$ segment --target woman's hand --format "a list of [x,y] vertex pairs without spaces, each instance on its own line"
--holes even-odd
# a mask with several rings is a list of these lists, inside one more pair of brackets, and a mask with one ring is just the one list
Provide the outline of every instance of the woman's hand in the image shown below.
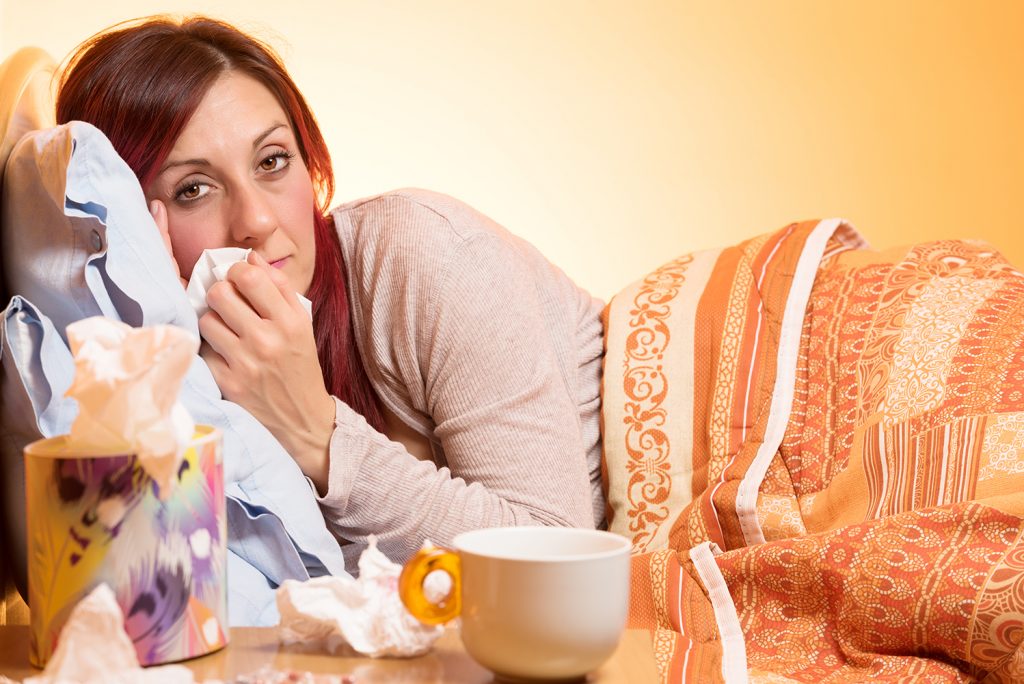
[[253,251],[247,261],[235,264],[229,269],[226,279],[211,286],[206,300],[211,310],[199,319],[199,331],[206,342],[200,352],[210,368],[225,398],[245,407],[278,439],[321,493],[327,492],[328,450],[334,420],[335,404],[326,389],[319,363],[310,319],[285,277]]
[[187,289],[188,281],[181,276],[180,267],[173,253],[171,242],[169,235],[167,214],[165,205],[159,200],[154,200],[149,203],[149,210],[154,220],[162,238],[165,247],[171,259],[175,272],[183,287]]

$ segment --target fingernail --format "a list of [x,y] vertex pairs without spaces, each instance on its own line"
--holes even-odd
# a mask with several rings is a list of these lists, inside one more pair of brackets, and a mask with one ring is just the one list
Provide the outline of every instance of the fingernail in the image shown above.
[[260,265],[269,266],[265,259],[259,254],[253,250],[250,253],[250,255],[253,259],[253,264]]
[[149,203],[149,210],[151,215],[155,216],[158,210],[158,200],[154,200]]

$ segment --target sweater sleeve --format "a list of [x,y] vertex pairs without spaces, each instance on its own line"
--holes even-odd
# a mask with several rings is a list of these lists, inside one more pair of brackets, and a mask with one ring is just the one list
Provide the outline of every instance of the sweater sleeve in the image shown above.
[[336,428],[331,439],[328,491],[320,500],[325,517],[337,536],[358,543],[375,534],[380,548],[394,560],[405,560],[426,540],[447,545],[459,532],[489,526],[534,525],[593,527],[589,475],[574,396],[560,368],[551,336],[545,325],[540,292],[529,264],[513,246],[491,234],[477,234],[459,245],[433,289],[431,301],[419,310],[426,321],[416,338],[416,357],[425,386],[426,408],[435,423],[434,435],[444,450],[447,468],[414,458],[404,447],[372,429],[359,414],[337,400]]

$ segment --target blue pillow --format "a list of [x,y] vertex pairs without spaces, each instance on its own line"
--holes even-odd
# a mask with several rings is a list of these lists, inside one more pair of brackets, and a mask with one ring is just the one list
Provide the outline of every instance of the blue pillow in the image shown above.
[[[34,435],[51,436],[68,432],[78,408],[64,395],[74,371],[64,332],[67,323],[99,314],[137,326],[165,323],[181,326],[198,336],[197,319],[175,274],[136,178],[101,131],[87,123],[72,122],[26,135],[13,150],[3,180],[0,242],[6,291],[14,295],[3,317],[3,405],[0,409],[0,458],[4,458],[7,508],[15,508],[24,498],[10,462],[21,460],[21,449]],[[225,468],[231,577],[229,583],[229,618],[232,624],[274,624],[277,619],[273,589],[285,579],[303,579],[324,574],[345,574],[340,545],[328,531],[309,484],[287,452],[262,425],[238,405],[224,400],[205,362],[196,355],[183,384],[181,399],[197,423],[215,425],[224,431]],[[25,546],[16,544],[18,575],[23,576]],[[22,517],[19,513],[12,537],[24,540]]]

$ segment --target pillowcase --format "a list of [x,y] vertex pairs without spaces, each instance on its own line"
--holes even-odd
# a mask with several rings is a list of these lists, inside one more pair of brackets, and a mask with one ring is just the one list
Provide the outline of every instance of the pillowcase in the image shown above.
[[87,123],[73,122],[64,126],[34,131],[22,138],[8,160],[0,203],[0,249],[7,292],[23,296],[45,313],[62,336],[67,324],[91,315],[105,315],[135,326],[165,323],[182,326],[197,334],[197,324],[154,225],[137,179],[99,130]]
[[[47,437],[68,432],[78,407],[63,395],[74,371],[64,335],[66,324],[88,316],[102,315],[134,325],[175,324],[198,336],[197,320],[149,213],[138,181],[101,132],[87,123],[72,122],[55,128],[30,133],[17,144],[9,161],[0,198],[0,243],[8,291],[16,294],[4,315],[3,405],[0,409],[0,455],[6,463],[21,459],[21,450],[35,432]],[[273,589],[285,579],[304,579],[324,573],[344,574],[340,544],[327,530],[309,484],[293,460],[267,430],[240,406],[224,400],[205,362],[196,355],[182,386],[181,400],[196,421],[223,429],[229,546],[232,567],[250,566],[250,570],[236,572],[229,583],[229,619],[232,624],[273,624],[277,620]],[[19,495],[13,481],[8,480],[7,500]],[[24,565],[24,546],[19,546],[19,563]]]

